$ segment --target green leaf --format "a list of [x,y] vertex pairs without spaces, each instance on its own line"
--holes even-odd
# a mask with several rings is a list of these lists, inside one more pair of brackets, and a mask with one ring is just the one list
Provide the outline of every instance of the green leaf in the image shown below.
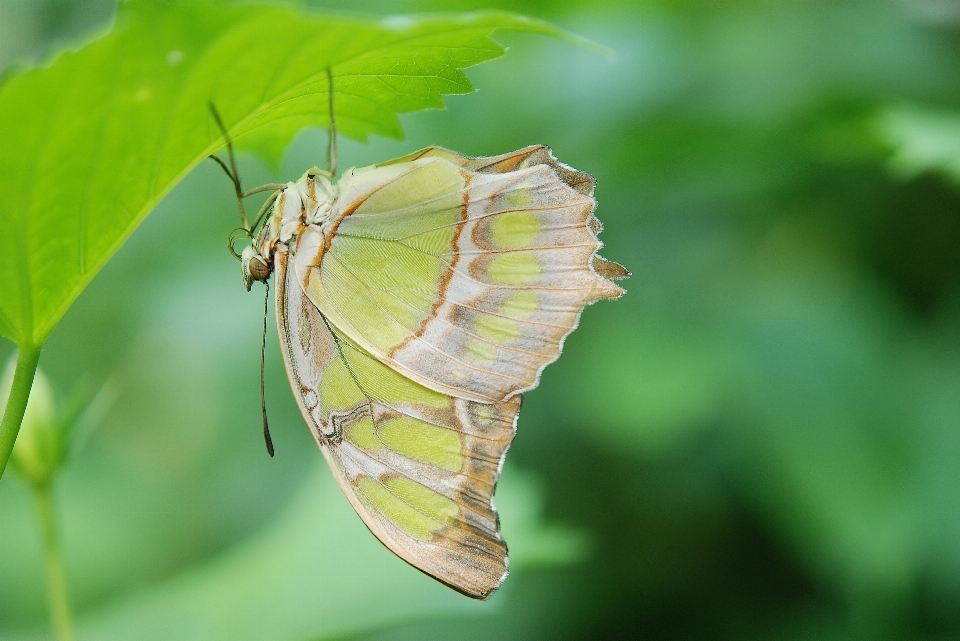
[[328,67],[333,68],[338,131],[361,140],[372,134],[397,138],[403,135],[397,114],[444,106],[442,95],[468,93],[474,89],[461,69],[502,55],[505,49],[489,36],[497,30],[526,31],[571,38],[551,25],[508,13],[485,13],[376,20],[311,14],[285,7],[228,6],[217,3],[165,3],[140,0],[124,4],[110,33],[79,50],[64,53],[47,66],[8,75],[0,89],[0,219],[5,241],[4,277],[0,281],[0,333],[23,345],[40,345],[86,285],[152,209],[179,180],[222,144],[206,106],[213,100],[237,143],[276,160],[285,143],[304,125],[328,125]]

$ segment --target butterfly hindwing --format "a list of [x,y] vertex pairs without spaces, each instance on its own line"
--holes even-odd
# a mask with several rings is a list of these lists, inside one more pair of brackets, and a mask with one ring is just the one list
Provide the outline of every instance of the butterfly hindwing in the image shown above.
[[365,524],[387,547],[409,563],[469,596],[484,598],[500,585],[507,573],[507,550],[500,533],[492,497],[504,456],[514,436],[520,397],[502,403],[483,404],[437,392],[409,379],[377,360],[327,320],[305,293],[286,251],[275,255],[277,322],[287,371],[301,410],[338,482]]
[[496,403],[536,386],[541,370],[560,355],[563,340],[576,326],[583,307],[599,299],[619,297],[624,291],[607,279],[627,276],[622,267],[598,257],[600,224],[594,216],[593,178],[557,162],[546,147],[538,146],[491,158],[469,158],[435,147],[377,166],[350,172],[339,182],[339,192],[324,235],[299,239],[296,269],[307,294],[331,324],[378,360],[432,390],[485,403]]

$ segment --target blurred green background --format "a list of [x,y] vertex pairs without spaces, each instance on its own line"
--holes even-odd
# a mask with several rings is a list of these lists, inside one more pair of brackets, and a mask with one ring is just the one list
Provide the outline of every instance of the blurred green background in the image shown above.
[[[501,36],[511,53],[468,72],[480,92],[447,99],[449,110],[405,115],[406,141],[341,142],[341,166],[363,166],[435,143],[472,155],[495,154],[544,141],[562,161],[595,175],[606,256],[629,267],[628,297],[588,309],[563,358],[546,370],[540,388],[528,394],[497,498],[515,572],[490,603],[473,603],[414,571],[380,547],[339,495],[289,393],[274,334],[268,337],[267,393],[277,457],[267,458],[259,431],[258,358],[262,297],[245,293],[223,240],[238,221],[228,182],[213,163],[200,166],[153,213],[83,294],[45,345],[40,364],[62,399],[80,378],[104,387],[56,489],[81,639],[237,639],[944,639],[960,637],[960,6],[957,0],[842,1],[712,0],[572,2],[501,2],[500,6],[544,18],[614,49],[617,60],[542,37]],[[10,473],[0,483],[0,639],[47,639],[43,574],[35,515],[27,487]],[[107,28],[112,1],[0,0],[0,66],[34,60]],[[275,171],[251,156],[240,159],[245,184],[293,178],[323,159],[325,135],[308,131],[296,139]],[[491,7],[491,2],[337,0],[322,7],[388,13]],[[1,342],[4,361],[14,346]]]

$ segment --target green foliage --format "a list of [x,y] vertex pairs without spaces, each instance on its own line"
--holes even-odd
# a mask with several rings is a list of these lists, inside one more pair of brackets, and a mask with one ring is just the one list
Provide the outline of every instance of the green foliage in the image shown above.
[[397,138],[403,134],[396,114],[444,106],[442,94],[468,93],[474,89],[460,69],[503,55],[504,49],[489,37],[496,30],[520,30],[562,35],[545,23],[503,13],[374,21],[310,14],[283,7],[229,6],[210,3],[160,3],[141,0],[124,4],[111,32],[78,50],[64,53],[46,66],[9,75],[0,90],[0,225],[10,240],[0,290],[0,334],[24,345],[40,345],[82,290],[144,218],[181,178],[223,144],[206,107],[215,102],[230,132],[242,146],[258,150],[274,162],[290,138],[305,125],[327,125],[327,67],[333,69],[337,123],[341,133],[362,140],[372,133]]
[[[171,192],[84,292],[44,345],[43,365],[57,393],[87,374],[115,399],[93,436],[71,458],[58,483],[69,575],[80,629],[90,636],[148,634],[166,606],[198,625],[225,626],[254,610],[291,641],[337,637],[370,641],[518,639],[944,639],[960,637],[960,251],[960,192],[953,167],[960,85],[957,22],[928,2],[715,2],[708,0],[579,3],[527,0],[525,10],[581,31],[617,50],[616,63],[550,39],[507,36],[512,55],[469,71],[478,94],[447,99],[451,110],[400,116],[409,140],[342,141],[341,166],[365,166],[435,143],[469,154],[493,154],[539,142],[550,144],[561,160],[596,175],[604,254],[634,272],[622,301],[592,306],[525,404],[497,498],[514,571],[491,603],[472,605],[383,552],[336,492],[291,397],[273,335],[268,337],[267,397],[278,458],[267,459],[259,430],[258,365],[262,298],[245,294],[222,239],[238,218],[228,183],[214,163],[203,163]],[[12,474],[0,484],[0,638],[46,638],[43,573],[31,496]],[[324,157],[325,135],[308,129],[283,151],[276,173],[249,156],[239,158],[246,185],[295,177]],[[43,13],[27,0],[10,0],[22,8],[19,33],[67,34],[90,21],[88,3],[55,2],[59,10]],[[435,0],[322,0],[322,7],[395,12],[439,8]],[[378,619],[363,609],[362,594],[375,594]],[[271,587],[260,590],[242,577],[248,573]],[[0,56],[10,57],[10,39],[0,39]],[[270,606],[249,605],[251,591]],[[0,32],[13,21],[0,12]]]

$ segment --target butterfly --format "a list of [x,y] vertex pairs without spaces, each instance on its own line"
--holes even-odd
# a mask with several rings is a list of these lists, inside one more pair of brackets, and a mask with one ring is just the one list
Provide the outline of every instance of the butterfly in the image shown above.
[[336,183],[333,170],[310,169],[296,182],[278,186],[261,211],[264,223],[255,236],[244,226],[252,241],[240,255],[245,287],[274,275],[276,323],[289,381],[304,418],[342,490],[369,530],[401,559],[467,596],[484,599],[500,586],[508,572],[507,547],[501,535],[493,496],[506,453],[514,438],[522,393],[537,387],[542,369],[559,357],[565,339],[576,327],[584,307],[598,300],[619,298],[625,292],[611,280],[630,276],[621,265],[598,257],[600,223],[594,215],[593,177],[559,162],[547,147],[538,145],[494,157],[468,157],[437,146],[369,167],[347,170]]

